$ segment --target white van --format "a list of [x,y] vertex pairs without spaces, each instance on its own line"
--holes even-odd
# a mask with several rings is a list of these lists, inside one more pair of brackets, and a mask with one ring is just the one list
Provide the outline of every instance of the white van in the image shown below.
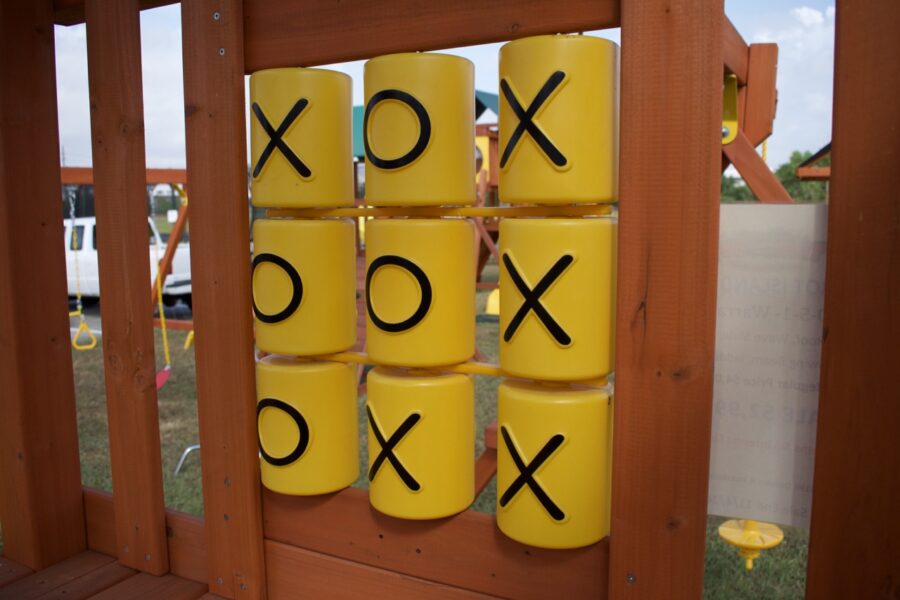
[[[68,295],[72,297],[76,296],[76,279],[75,262],[77,258],[81,293],[85,297],[92,298],[100,296],[97,244],[96,217],[74,218],[74,233],[72,219],[64,219]],[[172,263],[172,272],[166,277],[163,288],[164,302],[169,305],[180,299],[191,305],[191,282],[189,244],[180,242]],[[165,246],[153,221],[148,216],[148,254],[151,276],[147,286],[148,297],[156,276],[157,264],[164,254]]]

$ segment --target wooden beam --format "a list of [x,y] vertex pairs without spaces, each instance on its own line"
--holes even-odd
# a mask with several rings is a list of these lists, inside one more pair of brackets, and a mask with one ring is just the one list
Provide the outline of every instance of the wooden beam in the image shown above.
[[619,0],[559,0],[553,3],[542,0],[451,0],[443,2],[422,2],[418,0],[396,0],[388,4],[363,0],[347,0],[343,2],[316,0],[300,3],[290,0],[244,0],[245,69],[247,73],[274,67],[310,66],[361,59],[397,52],[432,50],[502,41],[541,34],[565,33],[618,27],[619,23]]
[[749,51],[748,46],[733,24],[727,16],[723,16],[723,60],[726,72],[736,74],[739,86],[745,86],[748,82],[749,60]]
[[585,548],[570,550],[550,550],[524,546],[498,532],[493,515],[469,511],[450,518],[422,521],[396,519],[381,514],[370,507],[366,490],[350,488],[336,494],[314,497],[285,496],[264,491],[265,534],[267,539],[383,569],[481,593],[519,599],[562,598],[604,598],[606,593],[609,543],[605,540]]
[[622,8],[622,62],[619,245],[618,251],[616,381],[609,588],[611,598],[698,598],[702,595],[709,467],[718,254],[722,95],[723,4],[721,0],[687,0],[674,5],[667,0],[624,1]]
[[96,217],[98,228],[104,232],[98,242],[98,263],[101,291],[105,300],[101,314],[105,382],[115,514],[117,555],[121,564],[157,575],[168,572],[158,412],[155,379],[154,334],[145,294],[150,275],[146,241],[147,223],[146,176],[140,48],[139,6],[137,0],[108,3],[103,0],[86,0],[87,41]]
[[900,96],[900,68],[885,68],[884,57],[900,56],[900,2],[838,2],[836,24],[833,134],[824,315],[824,331],[807,586],[807,598],[900,598],[900,453],[897,442],[900,425],[900,233],[900,169],[896,166],[900,151],[900,113],[886,109],[886,100]]
[[752,44],[749,49],[749,58],[744,115],[744,119],[741,123],[741,129],[754,148],[771,135],[776,112],[777,92],[776,88],[778,49],[777,44]]
[[[58,25],[73,25],[85,22],[85,0],[53,0],[54,17],[54,23]],[[140,0],[139,4],[142,10],[179,3],[179,0]]]
[[826,181],[830,180],[831,174],[831,166],[808,166],[806,167],[798,167],[795,172],[798,179],[805,181]]
[[86,549],[83,526],[74,385],[66,301],[66,276],[63,221],[60,204],[59,146],[52,10],[50,0],[21,0],[0,3],[0,283],[0,465],[0,512],[5,557],[32,569],[41,569]]
[[203,275],[194,278],[192,290],[196,336],[196,376],[210,591],[225,597],[255,599],[265,597],[265,579],[256,416],[254,344],[251,316],[249,234],[245,124],[242,2],[238,0],[199,0],[182,5],[187,161],[190,183],[192,273]]
[[777,177],[762,159],[743,132],[739,132],[736,138],[729,144],[721,147],[725,156],[732,162],[747,185],[761,203],[793,203],[792,199]]
[[[165,183],[186,185],[186,169],[172,169],[148,168],[146,171],[146,183],[150,184]],[[87,185],[93,185],[93,169],[90,167],[61,167],[62,184]]]

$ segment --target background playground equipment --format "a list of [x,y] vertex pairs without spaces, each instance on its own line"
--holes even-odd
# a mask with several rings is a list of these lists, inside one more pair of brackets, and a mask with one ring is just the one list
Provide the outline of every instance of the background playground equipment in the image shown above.
[[250,81],[251,111],[250,121],[251,147],[251,187],[253,204],[260,207],[321,206],[348,206],[354,202],[351,125],[352,83],[349,76],[331,69],[280,68],[259,71],[253,74]]
[[753,569],[753,561],[760,556],[761,551],[773,548],[782,542],[784,535],[783,531],[776,525],[769,523],[763,523],[750,519],[731,519],[720,525],[718,530],[720,537],[728,543],[738,548],[740,557],[745,560],[745,566],[747,570]]
[[[312,3],[300,20],[284,0],[195,2],[183,4],[186,121],[192,207],[192,258],[204,274],[194,282],[205,515],[203,520],[164,510],[154,396],[112,379],[107,387],[114,496],[81,488],[67,325],[58,315],[65,276],[60,244],[57,110],[51,26],[87,19],[98,208],[116,207],[103,236],[122,265],[103,262],[113,296],[104,309],[104,337],[141,353],[104,353],[108,371],[152,373],[135,358],[154,354],[149,328],[123,329],[124,317],[146,311],[146,247],[129,246],[147,230],[134,183],[143,179],[143,133],[142,120],[138,4],[88,2],[43,0],[4,5],[0,54],[14,57],[0,72],[0,119],[5,124],[26,118],[28,127],[3,127],[2,231],[9,247],[0,268],[21,293],[3,296],[2,327],[11,343],[0,347],[4,394],[0,435],[14,451],[0,454],[4,479],[0,499],[6,561],[15,561],[4,582],[61,561],[72,577],[85,572],[86,548],[118,557],[122,586],[148,591],[161,584],[234,598],[277,598],[300,592],[324,595],[340,586],[349,594],[464,595],[696,598],[702,591],[714,323],[722,71],[734,72],[746,102],[741,128],[749,143],[724,147],[731,154],[754,146],[748,125],[765,121],[752,98],[767,79],[758,69],[761,45],[747,46],[722,14],[722,3],[700,0],[677,6],[658,0],[574,1],[563,12],[549,2],[488,3],[453,2],[434,12],[409,1],[388,12],[376,3],[358,3],[352,12],[328,3]],[[527,549],[497,533],[490,517],[468,512],[438,523],[396,522],[369,509],[365,494],[350,488],[323,500],[260,493],[255,421],[246,205],[244,73],[290,64],[323,65],[381,53],[495,42],[506,37],[621,26],[623,47],[621,190],[617,363],[617,406],[612,537],[577,552]],[[900,54],[896,2],[838,3],[834,135],[823,379],[808,597],[875,597],[900,576],[884,541],[900,536],[894,481],[900,386],[893,369],[900,350],[887,323],[899,321],[889,287],[897,268],[885,251],[894,241],[897,138],[882,134],[898,126],[896,112],[880,110],[900,84],[882,57]],[[96,592],[97,579],[82,576],[74,582]],[[24,586],[46,580],[46,572],[20,579]],[[878,142],[879,153],[858,152]]]

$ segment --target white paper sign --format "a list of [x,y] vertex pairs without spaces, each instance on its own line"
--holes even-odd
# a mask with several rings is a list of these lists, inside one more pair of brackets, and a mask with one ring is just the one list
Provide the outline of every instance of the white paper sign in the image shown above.
[[712,445],[708,513],[724,516],[755,519],[800,527],[809,526],[818,399],[824,282],[827,207],[823,205],[722,205],[721,213]]

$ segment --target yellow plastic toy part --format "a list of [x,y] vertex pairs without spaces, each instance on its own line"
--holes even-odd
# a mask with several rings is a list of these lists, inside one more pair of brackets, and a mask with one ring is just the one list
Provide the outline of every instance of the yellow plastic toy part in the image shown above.
[[528,378],[558,381],[586,380],[606,376],[614,368],[614,320],[616,245],[616,221],[610,218],[586,219],[502,219],[500,227],[500,365],[506,373]]
[[359,475],[359,442],[356,391],[356,365],[330,362],[303,362],[299,360],[270,356],[257,363],[257,421],[260,444],[262,484],[267,488],[278,493],[296,495],[313,495],[333,492],[351,485]]
[[590,36],[570,35],[552,35],[525,38],[508,43],[501,48],[499,61],[500,91],[499,137],[500,165],[499,192],[501,201],[513,203],[561,204],[612,202],[618,197],[618,92],[619,48],[614,42]]
[[474,500],[474,385],[472,376],[458,374],[406,373],[379,366],[368,374],[368,402],[366,407],[368,424],[368,471],[370,503],[378,511],[391,516],[408,519],[431,519],[449,516],[465,510]]
[[530,383],[506,380],[499,387],[498,406],[497,525],[505,535],[524,544],[548,548],[574,548],[593,544],[608,535],[610,514],[609,437],[610,400],[606,390]]
[[495,316],[499,316],[500,312],[500,289],[498,288],[491,291],[487,298],[486,303],[485,314]]
[[252,277],[256,340],[258,347],[268,353],[305,356],[335,353],[351,348],[356,343],[356,265],[353,221],[347,220],[304,220],[260,219],[253,226],[255,252]]
[[737,101],[737,77],[733,74],[729,74],[724,76],[723,91],[723,110],[722,133],[722,145],[726,145],[734,141],[738,133],[739,127]]
[[475,283],[474,228],[470,221],[463,219],[391,219],[369,221],[367,227],[366,261],[367,269],[365,289],[367,306],[366,339],[369,356],[377,363],[397,366],[428,367],[462,363],[473,356],[475,347]]
[[367,204],[378,206],[467,205],[475,202],[474,84],[474,65],[461,57],[432,53],[408,53],[381,56],[367,62],[364,69],[365,109],[364,128],[366,187]]
[[[95,348],[97,344],[97,339],[95,335],[88,326],[88,325],[79,308],[79,311],[75,311],[80,318],[80,322],[75,334],[73,337],[71,342],[74,349],[79,351],[88,350]],[[87,341],[83,342],[80,341],[83,335],[87,337]]]
[[719,535],[723,540],[739,549],[739,554],[745,561],[746,570],[751,570],[753,566],[753,561],[760,556],[761,551],[773,548],[783,541],[784,533],[777,525],[750,519],[734,519],[724,522],[719,528]]
[[325,207],[352,206],[354,201],[351,126],[352,80],[344,73],[321,69],[293,68],[279,68],[253,72],[250,81],[251,190],[253,205],[263,207]]

